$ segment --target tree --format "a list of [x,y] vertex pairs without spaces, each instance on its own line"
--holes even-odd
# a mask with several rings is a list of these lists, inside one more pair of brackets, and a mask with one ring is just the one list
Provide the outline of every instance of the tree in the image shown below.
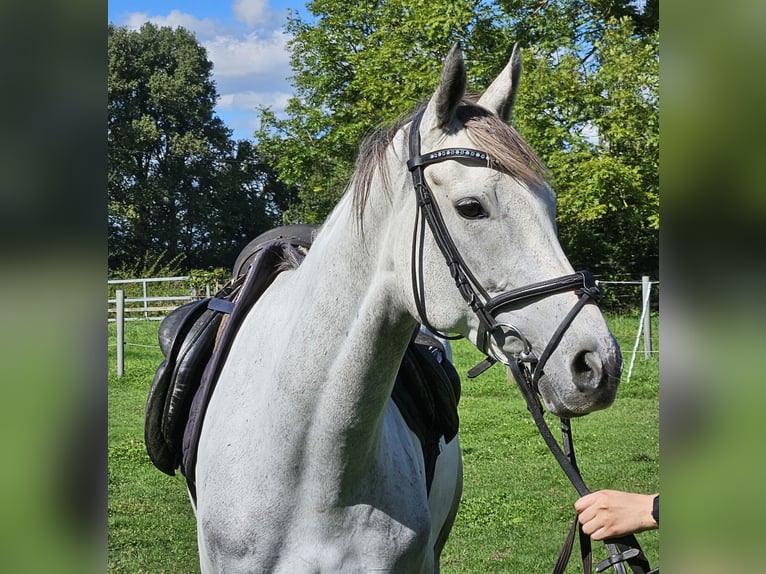
[[240,250],[260,233],[281,224],[282,214],[297,198],[297,191],[279,181],[275,173],[260,156],[258,148],[250,140],[240,140],[232,157],[226,160],[218,167],[216,201],[210,208],[208,215],[208,227],[210,231],[205,247],[209,254],[206,260],[225,262],[227,266],[233,264]]
[[300,203],[288,210],[290,220],[320,223],[341,195],[350,176],[360,139],[376,126],[389,122],[431,94],[443,59],[454,40],[462,43],[468,64],[469,89],[480,93],[503,67],[516,40],[524,46],[525,71],[512,122],[548,164],[560,201],[559,223],[563,242],[574,263],[609,274],[657,274],[658,182],[657,170],[658,138],[657,119],[658,1],[649,0],[641,11],[627,0],[518,0],[438,2],[372,0],[357,4],[331,0],[316,0],[306,5],[312,17],[303,21],[298,13],[289,19],[295,94],[282,121],[265,109],[258,137],[263,155],[268,157],[284,182],[298,187]]
[[298,14],[290,18],[287,27],[293,38],[290,43],[295,94],[288,104],[286,120],[279,120],[267,110],[262,113],[262,126],[257,136],[264,154],[270,157],[284,182],[299,187],[300,202],[288,214],[289,219],[320,223],[342,194],[352,172],[358,144],[373,127],[390,122],[428,96],[438,79],[442,61],[453,42],[460,40],[469,54],[473,51],[472,37],[497,39],[492,7],[478,0],[460,0],[442,3],[396,0],[349,3],[336,0],[316,0],[306,5],[314,18],[304,22]]
[[515,120],[518,129],[545,160],[552,174],[552,182],[559,199],[558,223],[562,244],[576,267],[587,267],[608,278],[630,278],[640,274],[659,276],[659,213],[658,34],[656,30],[642,36],[637,33],[635,18],[624,16],[618,20],[610,18],[601,23],[598,34],[591,32],[573,38],[557,47],[540,45],[529,50],[525,70],[525,82],[520,95]]
[[275,225],[279,220],[284,198],[276,197],[289,192],[283,184],[275,184],[273,173],[259,158],[257,149],[249,142],[232,142],[231,132],[213,112],[218,95],[211,76],[212,67],[205,50],[188,30],[154,26],[148,22],[137,32],[110,24],[108,30],[108,195],[110,269],[126,267],[140,270],[163,256],[171,259],[182,253],[185,267],[226,266],[233,262],[238,249],[259,233]]

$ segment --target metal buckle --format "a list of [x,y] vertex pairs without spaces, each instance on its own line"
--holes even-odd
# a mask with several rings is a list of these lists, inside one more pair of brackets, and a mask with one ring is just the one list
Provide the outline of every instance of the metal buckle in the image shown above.
[[610,567],[633,558],[639,555],[640,551],[635,548],[629,548],[618,554],[611,555],[604,560],[598,563],[595,568],[595,572],[601,572]]
[[[537,361],[537,358],[528,339],[522,335],[520,331],[515,327],[507,323],[496,323],[485,333],[485,347],[489,356],[507,367],[514,361],[529,363]],[[502,350],[503,345],[509,336],[520,341],[523,346],[523,350],[510,359]],[[502,335],[502,342],[497,341],[496,332]]]

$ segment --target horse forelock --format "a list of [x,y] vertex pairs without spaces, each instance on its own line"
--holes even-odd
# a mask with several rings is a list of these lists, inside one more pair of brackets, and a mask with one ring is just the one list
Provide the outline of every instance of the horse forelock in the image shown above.
[[[512,126],[484,108],[475,104],[476,98],[468,95],[457,109],[456,116],[468,138],[476,148],[487,151],[491,158],[492,166],[510,175],[519,181],[536,186],[547,185],[547,169],[541,159]],[[388,191],[389,183],[388,165],[386,161],[386,152],[397,133],[426,107],[425,103],[404,115],[389,126],[376,131],[366,138],[360,147],[352,180],[354,213],[361,223],[376,172],[380,174],[384,190]]]
[[472,98],[467,100],[456,111],[457,118],[462,124],[468,138],[476,148],[487,152],[491,158],[492,166],[510,175],[519,181],[536,186],[547,185],[547,177],[548,171],[541,159],[512,126],[484,108],[474,104]]

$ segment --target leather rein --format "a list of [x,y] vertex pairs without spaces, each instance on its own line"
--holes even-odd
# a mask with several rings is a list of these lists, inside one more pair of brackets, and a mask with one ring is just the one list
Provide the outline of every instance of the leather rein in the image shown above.
[[[418,206],[413,232],[412,267],[412,286],[416,307],[422,324],[439,337],[454,340],[462,337],[441,333],[429,323],[426,311],[422,263],[425,223],[429,227],[460,293],[479,320],[477,346],[486,358],[468,372],[469,379],[480,375],[496,362],[506,365],[512,373],[542,436],[558,463],[581,496],[590,493],[581,476],[576,462],[569,418],[561,418],[563,449],[553,436],[544,419],[544,413],[539,397],[538,383],[546,363],[575,317],[587,302],[599,302],[604,294],[590,272],[585,270],[507,291],[493,297],[486,291],[468,266],[454,243],[424,175],[425,166],[444,161],[455,160],[500,170],[488,152],[471,148],[444,148],[421,155],[419,128],[424,111],[420,111],[414,118],[410,128],[408,169],[411,173]],[[549,296],[572,291],[580,297],[554,333],[539,358],[535,353],[529,340],[512,324],[497,321],[496,315],[509,308],[517,309]],[[617,574],[627,574],[626,562],[634,574],[652,574],[649,564],[634,535],[604,541],[610,556],[596,566],[596,573],[612,566]],[[562,574],[566,568],[574,541],[575,530],[579,530],[583,569],[588,574],[592,572],[590,537],[583,533],[576,516],[553,570],[553,574]],[[498,349],[508,335],[520,341],[523,350],[510,360]]]

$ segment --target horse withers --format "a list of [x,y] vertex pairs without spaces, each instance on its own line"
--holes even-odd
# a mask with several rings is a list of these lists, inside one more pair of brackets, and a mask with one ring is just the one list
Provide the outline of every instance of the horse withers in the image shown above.
[[[441,443],[430,492],[420,443],[390,396],[396,375],[417,322],[436,332],[459,334],[499,359],[539,354],[579,297],[572,291],[544,294],[488,311],[483,303],[506,292],[574,272],[556,239],[555,198],[538,157],[506,122],[516,94],[522,64],[516,48],[506,67],[480,98],[465,97],[466,75],[461,50],[455,45],[445,61],[439,84],[429,101],[391,129],[378,133],[364,145],[348,189],[324,224],[299,268],[281,273],[244,318],[223,365],[201,430],[196,469],[196,512],[202,572],[354,573],[363,572],[438,573],[439,559],[456,514],[462,487],[462,465],[458,436]],[[537,383],[545,408],[558,416],[578,416],[609,406],[614,399],[622,365],[619,349],[596,305],[585,304],[567,326]]]

